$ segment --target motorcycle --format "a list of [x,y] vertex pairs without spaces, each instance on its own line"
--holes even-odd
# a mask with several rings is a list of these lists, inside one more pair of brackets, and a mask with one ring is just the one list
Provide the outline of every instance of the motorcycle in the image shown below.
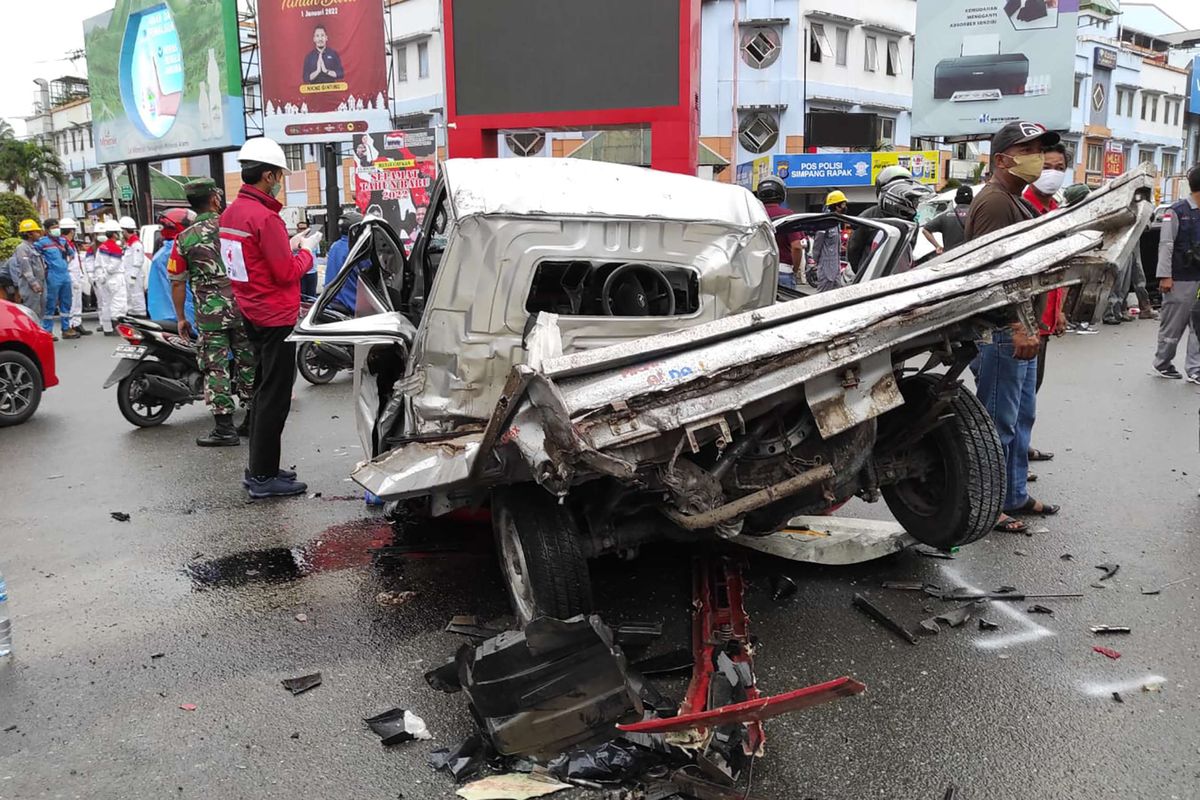
[[133,425],[146,428],[162,424],[176,408],[201,400],[203,396],[203,376],[200,370],[195,343],[178,335],[173,325],[166,327],[149,319],[126,317],[117,322],[116,330],[127,342],[116,347],[112,357],[122,359],[103,385],[105,389],[117,384],[117,402],[122,415]]
[[[303,378],[314,386],[330,383],[339,371],[352,370],[354,362],[353,347],[322,341],[307,341],[302,343],[297,350],[297,368]],[[353,314],[333,304],[321,310],[318,319],[322,322],[336,322],[354,318]],[[307,314],[315,298],[305,298],[302,304],[302,316]]]

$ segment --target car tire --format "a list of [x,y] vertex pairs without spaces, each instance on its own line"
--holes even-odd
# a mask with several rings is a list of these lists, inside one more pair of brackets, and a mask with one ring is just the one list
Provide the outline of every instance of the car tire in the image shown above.
[[[994,425],[983,404],[960,385],[945,411],[948,418],[907,449],[908,453],[928,459],[930,473],[918,478],[909,478],[881,487],[885,502],[900,524],[917,540],[932,547],[947,549],[975,542],[991,532],[1000,514],[1006,489],[1006,473],[1003,449]],[[906,402],[900,423],[922,413],[934,399],[941,377],[936,375],[921,375],[903,381],[900,388]]]
[[493,490],[491,505],[493,524],[501,570],[514,612],[522,626],[541,616],[565,619],[592,611],[592,598],[588,564],[579,530],[567,506],[536,485],[528,484]]
[[[163,365],[155,361],[144,361],[135,368],[131,374],[120,380],[117,386],[117,395],[118,407],[126,420],[137,427],[148,428],[160,425],[170,416],[176,406],[173,402],[165,401],[159,406],[139,406],[140,388],[139,381],[142,375],[153,374],[169,377],[170,373]],[[140,411],[139,407],[157,409],[152,411]]]
[[0,351],[0,427],[14,426],[23,423],[33,415],[40,404],[42,393],[42,374],[36,363],[26,355],[16,351]]

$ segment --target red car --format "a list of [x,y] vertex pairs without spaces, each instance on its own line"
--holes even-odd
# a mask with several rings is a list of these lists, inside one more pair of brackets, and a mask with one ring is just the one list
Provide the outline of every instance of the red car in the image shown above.
[[55,369],[55,356],[52,336],[43,330],[33,312],[28,308],[0,298],[0,428],[23,423],[37,410],[43,390],[59,384]]

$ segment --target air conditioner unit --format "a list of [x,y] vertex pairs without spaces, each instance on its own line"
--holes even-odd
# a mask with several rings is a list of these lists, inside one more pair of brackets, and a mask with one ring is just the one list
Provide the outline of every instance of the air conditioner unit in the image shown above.
[[934,99],[998,99],[1002,96],[1024,94],[1029,75],[1029,59],[1023,54],[974,55],[944,60],[936,64],[934,78]]

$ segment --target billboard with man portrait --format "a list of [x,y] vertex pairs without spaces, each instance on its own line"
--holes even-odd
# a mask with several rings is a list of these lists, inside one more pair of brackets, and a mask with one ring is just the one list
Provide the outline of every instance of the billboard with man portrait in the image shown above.
[[340,0],[336,2],[310,2],[306,0],[259,0],[258,22],[264,114],[264,134],[281,143],[310,143],[347,140],[357,133],[390,128],[383,0]]
[[919,33],[913,80],[912,135],[917,136],[989,136],[1011,121],[1023,120],[1037,121],[1050,129],[1069,130],[1074,100],[1077,23],[1080,0],[918,0],[916,29]]
[[238,45],[236,0],[119,0],[114,9],[84,21],[84,37],[97,159],[100,163],[152,160],[237,147],[245,140],[244,108]]

